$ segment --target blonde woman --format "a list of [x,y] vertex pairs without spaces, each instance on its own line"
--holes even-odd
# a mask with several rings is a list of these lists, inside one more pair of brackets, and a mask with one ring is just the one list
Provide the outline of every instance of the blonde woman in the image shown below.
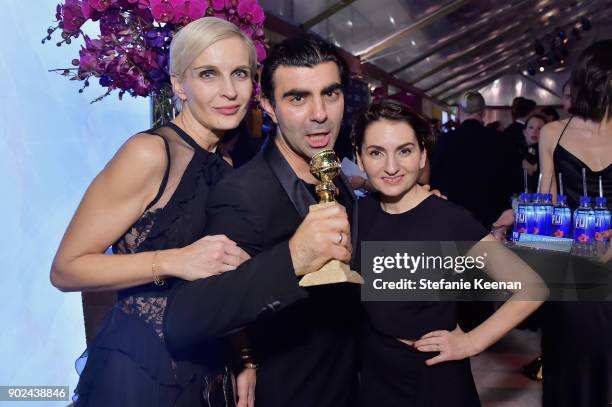
[[[252,94],[257,57],[252,42],[235,25],[220,19],[209,17],[194,21],[176,34],[170,48],[170,70],[175,102],[180,112],[171,123],[133,136],[123,146],[90,185],[65,234],[51,268],[51,282],[62,291],[87,291],[118,290],[118,302],[105,321],[104,325],[80,360],[86,360],[74,397],[76,406],[156,406],[201,405],[203,386],[213,373],[222,372],[215,380],[209,381],[209,405],[215,404],[214,386],[218,383],[220,405],[231,403],[232,379],[225,367],[225,354],[214,347],[214,360],[203,356],[201,365],[173,360],[166,349],[162,328],[163,318],[169,290],[177,279],[192,280],[204,278],[234,269],[249,257],[246,253],[224,235],[202,237],[206,216],[204,209],[210,188],[232,169],[229,158],[221,156],[217,147],[225,132],[238,126],[245,114]],[[254,371],[239,376],[239,388],[254,386]],[[246,407],[248,401],[245,395],[239,402]],[[113,255],[104,253],[112,245]]]

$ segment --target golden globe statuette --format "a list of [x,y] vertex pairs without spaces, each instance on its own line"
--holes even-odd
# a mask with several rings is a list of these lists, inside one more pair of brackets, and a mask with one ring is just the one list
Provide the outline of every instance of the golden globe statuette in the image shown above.
[[[310,206],[310,212],[315,211],[333,205],[335,201],[334,197],[338,194],[338,190],[332,181],[340,173],[341,165],[334,151],[327,149],[316,154],[311,158],[310,165],[310,172],[321,182],[316,186],[315,190],[319,197],[320,203]],[[322,268],[315,272],[307,274],[300,280],[299,285],[304,287],[309,286],[321,285],[346,282],[363,284],[364,281],[361,275],[350,269],[349,265],[338,260],[334,259],[325,264]]]

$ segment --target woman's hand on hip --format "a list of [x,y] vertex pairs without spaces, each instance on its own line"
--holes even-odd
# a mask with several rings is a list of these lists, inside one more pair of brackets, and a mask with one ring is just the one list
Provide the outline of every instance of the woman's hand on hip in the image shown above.
[[439,355],[427,360],[426,363],[429,366],[445,361],[460,360],[473,356],[479,353],[469,334],[465,332],[457,325],[454,331],[441,330],[437,331],[433,331],[423,336],[413,344],[414,348],[422,352],[439,352]]

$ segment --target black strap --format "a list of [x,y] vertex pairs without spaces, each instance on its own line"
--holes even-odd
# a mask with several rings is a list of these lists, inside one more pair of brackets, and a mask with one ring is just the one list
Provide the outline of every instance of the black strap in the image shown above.
[[170,122],[166,123],[166,127],[167,126],[174,130],[179,136],[180,137],[196,151],[205,150],[198,144],[197,144],[195,140],[184,131],[184,130],[174,123]]
[[562,137],[564,133],[571,121],[573,117],[570,117],[562,131],[562,132],[559,137],[556,145],[558,146]]
[[150,134],[152,134],[161,137],[164,142],[167,158],[167,165],[164,176],[163,178],[156,196],[147,206],[144,212],[145,212],[157,203],[161,197],[166,187],[169,176],[171,162],[170,147],[168,142],[166,138],[162,135],[152,130]]

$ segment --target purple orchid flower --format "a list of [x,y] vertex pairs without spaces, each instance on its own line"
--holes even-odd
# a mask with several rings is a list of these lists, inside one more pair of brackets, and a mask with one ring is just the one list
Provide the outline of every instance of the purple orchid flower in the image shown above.
[[116,0],[85,0],[89,3],[90,7],[100,12],[104,12],[105,11],[111,6],[116,3]]
[[237,8],[238,14],[250,24],[259,24],[263,23],[265,16],[263,9],[259,5],[256,0],[240,0]]
[[[170,85],[169,68],[169,47],[173,34],[192,21],[207,15],[213,15],[233,23],[254,41],[258,59],[263,60],[266,56],[263,31],[264,12],[256,0],[64,0],[56,8],[56,18],[60,23],[63,38],[67,44],[70,39],[78,37],[82,26],[88,20],[99,21],[100,35],[93,39],[83,34],[84,44],[79,51],[79,56],[71,62],[73,66],[78,66],[78,70],[70,78],[74,80],[86,80],[93,77],[99,78],[100,85],[107,88],[108,92],[118,89],[120,98],[126,92],[133,96],[153,96],[167,91]],[[54,31],[50,27],[48,35]]]
[[208,2],[204,0],[181,0],[176,2],[174,6],[175,15],[174,18],[174,23],[185,25],[192,21],[197,19],[203,17],[206,11],[207,5],[208,7]]
[[63,31],[70,34],[74,33],[79,32],[80,28],[84,23],[86,19],[82,11],[82,5],[80,0],[67,0],[65,4],[61,8],[61,19],[63,23]]
[[174,11],[172,5],[168,3],[168,0],[150,0],[151,12],[154,18],[158,21],[163,23],[167,23],[172,21],[174,17]]

